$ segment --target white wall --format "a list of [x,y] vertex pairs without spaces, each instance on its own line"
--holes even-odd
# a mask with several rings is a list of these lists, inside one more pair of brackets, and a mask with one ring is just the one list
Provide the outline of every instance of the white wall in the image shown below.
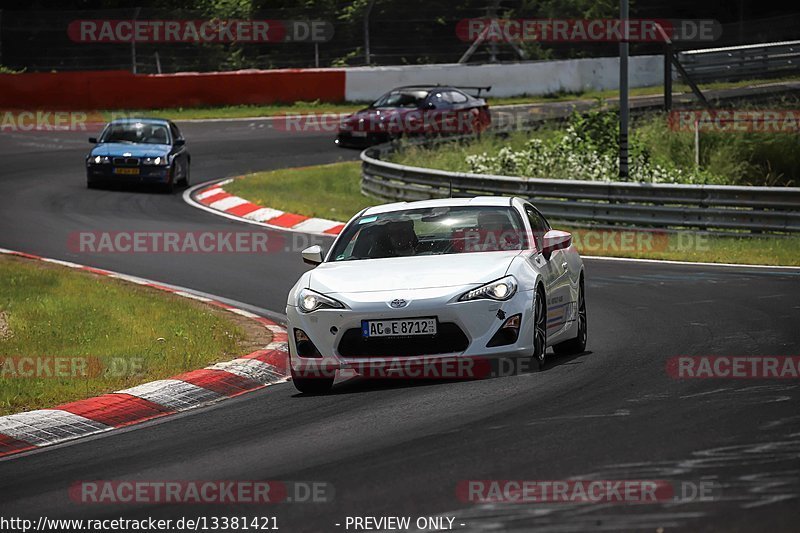
[[[558,61],[547,61],[484,65],[463,65],[453,64],[346,68],[346,81],[345,96],[348,101],[371,101],[394,87],[415,84],[437,84],[463,86],[493,86],[488,96],[503,97],[527,95],[543,95],[560,91],[573,92],[588,90],[608,90],[617,89],[619,85],[619,58],[592,58]],[[631,87],[643,87],[663,84],[663,56],[631,56],[629,68]]]

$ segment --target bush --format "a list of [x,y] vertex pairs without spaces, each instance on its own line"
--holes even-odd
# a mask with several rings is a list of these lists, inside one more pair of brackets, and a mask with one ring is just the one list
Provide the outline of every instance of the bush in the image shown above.
[[[477,173],[539,178],[614,181],[618,180],[618,112],[596,110],[583,114],[573,113],[563,128],[549,128],[530,133],[517,132],[506,139],[488,135],[472,143],[434,148],[407,148],[392,159],[403,164]],[[665,114],[655,114],[639,119],[633,124],[629,141],[631,180],[655,183],[671,183],[786,186],[795,185],[800,177],[800,137],[795,134],[773,133],[701,133],[700,169],[695,167],[694,133],[670,130]]]

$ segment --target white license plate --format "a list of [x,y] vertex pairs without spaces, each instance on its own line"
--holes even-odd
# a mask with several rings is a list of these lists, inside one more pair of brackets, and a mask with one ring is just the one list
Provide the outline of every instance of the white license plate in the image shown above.
[[393,337],[416,336],[429,336],[437,334],[437,325],[436,318],[417,318],[413,319],[384,320],[366,321],[362,321],[362,337]]
[[354,131],[351,133],[353,137],[362,137],[362,138],[367,136],[367,132],[358,131]]

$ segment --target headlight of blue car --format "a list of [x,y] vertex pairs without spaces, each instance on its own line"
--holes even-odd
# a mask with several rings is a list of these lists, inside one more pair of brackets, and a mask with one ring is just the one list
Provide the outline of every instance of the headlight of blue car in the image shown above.
[[88,163],[97,164],[109,164],[111,161],[110,157],[106,156],[90,156],[87,160]]
[[145,165],[150,165],[161,166],[169,164],[169,160],[167,156],[160,156],[156,157],[147,157],[143,158],[142,163]]

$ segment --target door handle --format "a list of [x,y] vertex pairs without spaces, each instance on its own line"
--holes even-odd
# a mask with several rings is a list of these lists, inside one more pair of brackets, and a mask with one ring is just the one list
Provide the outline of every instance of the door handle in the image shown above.
[[561,264],[562,268],[566,269],[568,267],[568,263],[565,261]]

